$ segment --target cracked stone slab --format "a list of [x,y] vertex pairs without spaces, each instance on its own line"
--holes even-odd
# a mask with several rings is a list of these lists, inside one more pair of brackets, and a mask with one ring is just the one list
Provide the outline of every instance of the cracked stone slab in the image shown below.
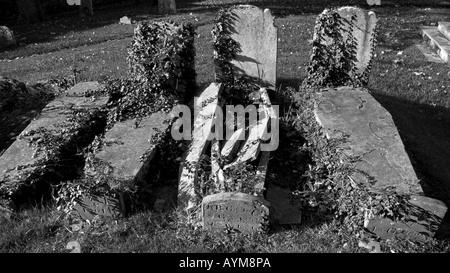
[[380,105],[366,90],[361,88],[341,87],[335,89],[331,88],[324,89],[318,93],[314,112],[317,120],[324,130],[328,139],[338,139],[344,137],[345,142],[339,146],[347,156],[359,157],[359,160],[354,164],[359,173],[354,178],[358,182],[369,183],[376,188],[395,187],[398,192],[413,194],[423,193],[412,165],[403,144],[397,129],[389,112]]
[[357,171],[351,176],[356,182],[366,184],[372,189],[378,189],[392,187],[399,193],[411,196],[409,202],[420,209],[427,215],[426,219],[419,221],[392,221],[386,218],[373,218],[367,220],[366,227],[369,231],[373,232],[381,238],[390,238],[396,234],[400,236],[407,236],[415,240],[423,241],[425,237],[435,234],[447,210],[446,205],[441,201],[431,198],[425,197],[423,191],[390,113],[379,104],[369,93],[366,89],[343,86],[338,88],[323,88],[316,96],[314,113],[317,121],[322,127],[328,139],[343,139],[343,142],[337,145],[344,155],[355,158],[354,166]]
[[[0,158],[0,188],[7,187],[11,187],[15,185],[28,185],[31,180],[35,180],[36,176],[43,176],[35,172],[42,168],[51,171],[54,164],[48,161],[44,153],[37,153],[35,148],[29,145],[29,137],[22,134],[42,127],[49,130],[61,131],[65,129],[59,125],[64,124],[67,118],[71,116],[73,110],[90,109],[88,118],[91,120],[87,125],[75,124],[81,131],[92,133],[92,138],[95,133],[92,126],[98,123],[96,121],[99,117],[99,110],[107,104],[108,97],[86,97],[79,95],[85,92],[87,86],[95,88],[99,88],[98,83],[80,83],[71,88],[68,93],[56,98],[45,107],[41,112],[25,129],[13,144],[4,152]],[[21,189],[27,188],[20,186],[14,192],[10,193],[11,197],[22,195]],[[71,135],[66,144],[69,145],[77,140],[79,136]],[[16,206],[12,202],[10,206]],[[88,126],[87,128],[82,126]]]
[[[171,119],[170,115],[161,112],[157,112],[141,119],[137,126],[134,119],[127,120],[114,124],[114,126],[106,132],[102,140],[104,144],[99,151],[92,155],[92,160],[87,161],[85,167],[85,174],[90,176],[97,177],[104,175],[109,175],[117,181],[128,184],[141,183],[145,183],[145,179],[147,175],[150,163],[156,152],[156,143],[151,142],[152,136],[159,131],[165,131],[169,125],[168,121]],[[141,157],[148,151],[146,159],[141,162]],[[96,164],[92,162],[101,162],[106,164]]]

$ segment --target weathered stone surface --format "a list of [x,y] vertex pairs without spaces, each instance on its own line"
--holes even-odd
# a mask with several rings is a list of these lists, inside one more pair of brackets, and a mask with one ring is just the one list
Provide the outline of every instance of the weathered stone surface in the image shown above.
[[[389,112],[380,105],[366,90],[361,88],[341,87],[335,89],[327,88],[318,93],[314,112],[317,120],[324,129],[327,138],[333,139],[345,137],[345,143],[340,145],[346,155],[360,157],[355,163],[355,168],[361,172],[353,177],[357,182],[370,183],[375,188],[395,187],[399,193],[416,194],[423,193],[418,180],[392,118]],[[374,183],[367,179],[366,174],[372,178]]]
[[450,50],[450,40],[445,37],[438,29],[437,27],[429,26],[422,26],[421,29],[421,33],[423,38],[434,51],[446,62],[450,62],[450,56],[449,58]]
[[[357,63],[356,61],[356,74],[361,75],[368,69],[370,63],[372,58],[372,53],[374,50],[375,28],[377,23],[377,19],[375,14],[372,10],[368,12],[362,9],[355,7],[342,7],[337,10],[341,17],[345,18],[349,22],[343,25],[348,29],[352,29],[352,34],[357,43],[356,54]],[[351,17],[356,14],[356,22],[351,22]],[[348,38],[346,32],[343,32],[344,39]]]
[[[85,170],[85,174],[90,176],[99,177],[106,175],[116,180],[116,182],[123,183],[128,185],[136,183],[144,183],[147,175],[150,163],[156,152],[156,147],[157,143],[151,143],[151,138],[158,130],[165,131],[168,127],[169,115],[162,112],[157,112],[145,118],[144,116],[136,128],[134,119],[116,123],[113,127],[106,132],[102,141],[105,145],[88,160],[86,161]],[[141,162],[140,158],[145,154],[147,155],[146,159]],[[151,151],[146,154],[147,150]]]
[[119,196],[115,197],[88,195],[90,196],[85,196],[80,200],[77,203],[74,207],[74,211],[81,219],[92,221],[94,217],[98,215],[98,216],[112,218],[119,218],[125,216],[125,211],[122,199],[122,203]]
[[269,221],[270,204],[261,197],[258,197],[242,193],[237,193],[227,192],[206,196],[202,202],[202,212],[204,229],[211,230],[222,231],[226,228],[232,228],[244,233],[251,233],[255,232],[266,231]]
[[275,223],[282,224],[300,224],[302,219],[302,208],[300,200],[295,198],[295,196],[293,196],[291,191],[278,187],[274,185],[270,185],[267,189],[266,197],[267,201],[271,204],[271,218]]
[[9,47],[14,46],[16,45],[16,41],[13,33],[8,27],[4,26],[0,26],[0,49]]
[[392,187],[399,193],[412,196],[408,202],[425,211],[413,211],[411,216],[418,220],[398,221],[392,221],[386,218],[377,218],[367,219],[365,225],[367,229],[383,239],[391,238],[395,232],[399,236],[407,236],[411,239],[423,241],[427,237],[435,234],[447,210],[446,205],[438,200],[425,197],[397,130],[391,116],[366,90],[361,88],[340,87],[323,89],[317,95],[314,112],[318,122],[323,128],[327,138],[332,139],[344,138],[344,142],[338,146],[346,156],[355,156],[357,159],[354,166],[357,171],[352,177],[357,183],[365,183],[372,189]]
[[159,0],[158,3],[158,9],[160,14],[175,14],[176,12],[176,4],[175,0]]
[[[30,179],[35,180],[42,176],[42,170],[36,173],[37,169],[42,169],[52,171],[54,167],[48,160],[44,152],[37,153],[36,149],[29,145],[29,136],[21,136],[6,150],[0,158],[0,190],[13,189],[15,190],[7,194],[13,198],[22,195],[21,191],[28,184]],[[89,119],[92,121],[85,125],[73,123],[73,126],[78,127],[78,131],[84,133],[83,138],[89,138],[91,133],[93,137],[98,129],[94,129],[99,118],[99,110],[107,103],[108,97],[99,97],[95,99],[88,97],[62,95],[51,102],[45,107],[38,117],[34,120],[25,128],[24,132],[28,132],[42,128],[52,131],[60,131],[66,129],[59,125],[64,124],[67,118],[71,116],[74,110],[85,109],[89,109]],[[78,135],[70,135],[65,143],[70,146],[81,136]],[[72,90],[72,95],[75,89],[81,92],[86,91],[77,85]],[[67,147],[59,147],[64,150]],[[42,183],[49,183],[46,180]],[[22,196],[21,198],[27,198]]]
[[269,9],[263,10],[257,7],[249,5],[240,5],[232,9],[232,29],[231,38],[239,43],[241,52],[238,53],[234,60],[232,60],[233,72],[237,75],[245,75],[254,79],[257,83],[270,89],[275,90],[276,82],[277,46],[277,30],[274,24],[274,18]]
[[450,22],[438,22],[438,31],[443,34],[446,38],[450,40]]
[[208,141],[212,139],[210,137],[218,102],[219,96],[222,90],[222,84],[212,83],[209,87],[204,90],[196,103],[200,110],[194,124],[194,128],[192,142],[188,151],[180,177],[178,192],[178,206],[185,210],[189,210],[195,206],[196,195],[195,190],[197,174],[197,163],[200,157],[205,151]]

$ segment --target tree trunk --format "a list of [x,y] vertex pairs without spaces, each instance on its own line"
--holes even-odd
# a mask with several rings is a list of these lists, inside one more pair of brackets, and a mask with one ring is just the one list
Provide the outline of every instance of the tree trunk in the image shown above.
[[39,22],[43,21],[44,17],[44,14],[41,5],[40,0],[16,0],[18,10],[19,14],[18,22],[21,23],[32,23]]

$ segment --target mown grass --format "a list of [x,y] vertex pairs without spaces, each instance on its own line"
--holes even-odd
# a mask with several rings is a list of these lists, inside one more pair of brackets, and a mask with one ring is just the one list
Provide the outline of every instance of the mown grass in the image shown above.
[[[148,211],[115,221],[100,221],[84,226],[78,232],[52,206],[27,210],[14,215],[9,219],[0,219],[0,252],[69,252],[64,248],[69,241],[76,240],[80,242],[83,252],[316,252],[368,252],[358,246],[358,239],[342,229],[335,223],[305,213],[303,225],[287,227],[273,227],[269,234],[252,237],[234,234],[211,235],[184,223],[177,212],[159,213]],[[448,64],[428,63],[414,45],[421,41],[417,26],[448,20],[448,15],[438,10],[421,10],[430,7],[437,7],[438,1],[400,0],[391,2],[383,1],[383,6],[373,8],[380,20],[380,35],[368,88],[376,98],[392,115],[427,194],[448,202],[450,198],[450,171],[448,167],[450,150],[450,92]],[[136,20],[157,18],[156,12],[140,7],[125,6],[121,9],[100,11],[95,19],[81,21],[75,16],[56,19],[36,26],[27,32],[26,28],[18,26],[13,28],[19,35],[19,40],[26,44],[16,49],[0,53],[0,64],[0,74],[29,82],[34,82],[51,78],[72,76],[78,70],[78,80],[102,80],[108,77],[123,77],[127,74],[126,48],[131,42],[133,25],[117,25],[119,18],[126,15]],[[180,6],[178,14],[169,17],[177,21],[189,21],[197,25],[196,48],[197,52],[196,65],[200,87],[214,80],[213,72],[211,31],[215,14],[218,8],[238,3],[247,3],[271,8],[277,16],[276,23],[278,30],[278,89],[296,88],[306,76],[306,69],[311,47],[309,43],[317,14],[329,6],[356,4],[366,7],[359,1],[287,1],[256,1],[209,1],[186,1]],[[382,252],[449,252],[447,241],[435,241],[426,245],[412,244],[404,240],[383,243]]]

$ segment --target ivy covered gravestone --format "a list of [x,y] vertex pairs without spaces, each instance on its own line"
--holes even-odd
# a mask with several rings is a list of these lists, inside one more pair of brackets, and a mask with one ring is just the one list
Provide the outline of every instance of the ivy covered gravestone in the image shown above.
[[368,12],[362,9],[355,7],[342,7],[338,9],[326,9],[317,17],[312,44],[313,48],[308,68],[308,77],[306,81],[307,85],[322,86],[334,86],[353,85],[357,86],[366,85],[368,81],[371,67],[371,63],[374,53],[377,35],[376,29],[377,19],[375,13],[371,11]]
[[214,46],[215,50],[214,54],[216,70],[216,80],[220,82],[234,82],[241,78],[263,87],[275,90],[276,83],[277,37],[277,29],[274,25],[274,17],[268,8],[264,10],[255,6],[247,5],[238,5],[221,11],[217,19],[213,32]]
[[[97,198],[84,199],[76,208],[80,216],[87,217],[97,211],[115,217],[124,215],[132,206],[138,202],[136,196],[144,196],[143,189],[148,189],[153,176],[157,170],[152,170],[152,165],[156,159],[157,147],[169,132],[171,117],[168,112],[176,105],[190,99],[196,87],[194,61],[195,52],[194,45],[194,30],[191,25],[163,21],[159,22],[140,22],[135,30],[128,57],[130,73],[128,78],[111,83],[107,87],[111,97],[108,112],[107,130],[91,144],[84,170],[88,182],[96,186],[89,193],[96,192]],[[99,204],[102,200],[109,200],[110,209],[106,209],[105,205]],[[101,198],[97,197],[110,197],[114,198]]]

